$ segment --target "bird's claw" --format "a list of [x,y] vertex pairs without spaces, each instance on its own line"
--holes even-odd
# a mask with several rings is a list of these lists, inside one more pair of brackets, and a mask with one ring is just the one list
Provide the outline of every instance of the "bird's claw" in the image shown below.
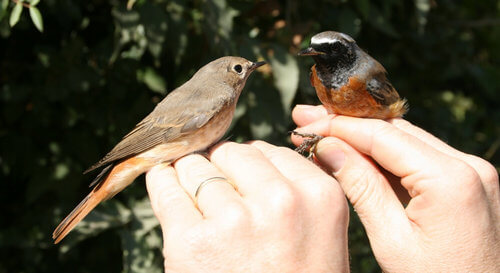
[[313,160],[313,156],[316,150],[317,144],[322,138],[323,140],[323,136],[318,135],[310,133],[300,133],[296,131],[293,131],[289,132],[293,135],[296,135],[305,138],[302,143],[302,144],[298,146],[295,150],[297,152],[303,155],[307,154],[306,158],[312,161]]

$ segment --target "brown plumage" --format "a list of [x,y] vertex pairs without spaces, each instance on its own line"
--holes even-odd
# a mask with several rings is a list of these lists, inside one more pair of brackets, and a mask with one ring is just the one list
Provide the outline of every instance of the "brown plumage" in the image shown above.
[[[300,52],[298,56],[312,56],[315,62],[311,69],[310,81],[316,92],[318,97],[329,113],[356,117],[384,119],[402,117],[408,110],[406,100],[401,98],[386,76],[387,72],[382,65],[358,47],[354,39],[345,34],[332,31],[324,31],[313,36],[309,47]],[[322,137],[317,135],[300,133],[293,130],[293,134],[308,138],[296,150],[302,153],[307,150],[314,151],[315,145]],[[309,157],[313,155],[310,151]]]
[[59,225],[53,233],[53,238],[57,244],[94,208],[101,202],[112,197],[133,182],[136,177],[158,164],[171,162],[181,157],[191,153],[204,150],[219,141],[230,125],[238,99],[249,75],[264,62],[255,63],[239,57],[228,56],[220,58],[204,66],[188,81],[165,97],[146,118],[137,124],[135,128],[122,139],[104,158],[83,173],[87,173],[98,168],[105,167],[92,183],[95,187],[81,202]]
[[312,56],[316,63],[311,70],[311,83],[315,88],[319,99],[330,113],[359,117],[385,119],[403,116],[407,111],[407,105],[405,100],[400,98],[399,94],[386,77],[386,71],[382,65],[358,47],[355,41],[349,36],[345,34],[331,31],[326,31],[313,36],[309,47],[298,54],[302,56]]
[[399,99],[398,93],[392,86],[388,86],[384,89],[378,89],[377,93],[380,99],[376,100],[375,94],[370,94],[368,90],[365,82],[356,77],[350,77],[347,84],[341,87],[337,90],[330,89],[323,84],[317,74],[315,65],[312,66],[310,79],[311,83],[315,88],[317,95],[320,100],[326,107],[330,113],[335,113],[349,116],[385,119],[397,117],[401,117],[407,110],[405,100]]

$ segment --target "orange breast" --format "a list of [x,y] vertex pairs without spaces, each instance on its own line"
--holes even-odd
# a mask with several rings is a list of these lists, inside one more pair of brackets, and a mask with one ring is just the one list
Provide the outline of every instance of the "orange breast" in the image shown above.
[[316,90],[317,96],[330,113],[359,117],[377,118],[384,119],[393,117],[388,108],[383,106],[376,102],[371,95],[366,91],[366,83],[354,77],[350,77],[347,84],[338,89],[327,88],[323,85],[316,72],[316,64],[311,69],[311,75],[310,79],[312,84]]

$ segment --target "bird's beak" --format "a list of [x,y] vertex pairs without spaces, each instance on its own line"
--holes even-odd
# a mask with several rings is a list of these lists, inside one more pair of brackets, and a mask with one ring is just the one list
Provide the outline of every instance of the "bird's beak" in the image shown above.
[[258,62],[255,62],[250,65],[249,70],[252,71],[256,69],[261,66],[262,66],[266,64],[266,62],[262,61]]
[[311,47],[307,47],[309,48],[304,49],[298,53],[298,56],[312,56],[325,54],[324,52],[318,51]]

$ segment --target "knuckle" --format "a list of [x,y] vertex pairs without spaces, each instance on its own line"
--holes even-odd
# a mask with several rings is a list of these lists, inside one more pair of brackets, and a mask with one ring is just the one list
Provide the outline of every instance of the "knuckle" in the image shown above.
[[270,145],[264,141],[260,140],[253,140],[249,142],[249,144],[259,146]]
[[297,209],[299,200],[298,201],[298,197],[290,186],[282,184],[274,187],[272,195],[268,200],[269,204],[267,204],[270,210],[276,212],[280,215],[288,215],[293,213]]
[[202,155],[198,154],[190,154],[181,158],[174,162],[174,166],[177,167],[181,166],[182,167],[189,166],[195,164],[199,164],[199,163],[204,161],[205,159]]
[[221,155],[226,158],[230,158],[236,156],[234,155],[249,157],[253,157],[259,154],[260,152],[258,149],[250,145],[246,144],[242,144],[231,142],[224,144],[218,149],[221,149]]
[[495,167],[484,159],[475,156],[471,156],[474,163],[475,170],[480,178],[487,195],[490,198],[496,198],[493,196],[499,196],[498,194],[500,190],[499,175]]
[[458,175],[461,183],[462,184],[466,186],[469,185],[478,183],[482,182],[479,175],[474,168],[473,168],[468,164],[460,160],[455,160],[454,165],[452,171],[455,175]]
[[471,155],[471,160],[473,160],[476,166],[476,170],[483,181],[485,183],[489,184],[498,185],[499,181],[499,177],[498,173],[496,169],[492,164],[485,160],[479,157]]
[[311,186],[307,188],[307,194],[312,197],[318,205],[326,205],[332,202],[331,201],[343,196],[343,192],[339,190],[340,189],[334,185],[335,181],[332,179],[326,179],[322,177],[318,177],[320,178],[314,179],[315,183],[311,185]]
[[398,134],[398,136],[403,137],[405,136],[405,134],[401,134],[401,131],[397,130],[394,125],[391,124],[387,122],[380,120],[374,120],[371,124],[373,133],[371,137],[371,150],[375,147],[382,146],[379,144],[384,144],[382,143],[386,142],[387,136]]
[[308,199],[312,201],[313,206],[315,210],[319,212],[323,211],[328,211],[328,214],[334,217],[337,217],[338,220],[343,219],[348,216],[349,207],[346,199],[344,193],[335,181],[324,179],[322,181],[318,181],[312,186],[307,188]]
[[499,192],[499,186],[500,188],[499,181],[499,175],[496,169],[493,165],[488,163],[488,164],[484,166],[483,174],[484,178],[484,182],[483,180],[484,185],[493,191]]
[[241,205],[235,203],[227,206],[220,212],[222,217],[220,222],[223,229],[228,230],[236,230],[241,227],[245,227],[248,226],[250,219],[250,212]]
[[444,183],[443,186],[449,191],[454,192],[453,196],[459,199],[463,204],[467,204],[475,202],[478,198],[482,198],[484,191],[483,185],[480,177],[476,170],[466,163],[460,160],[454,160],[453,167],[449,169],[452,179],[448,183]]
[[278,157],[282,157],[283,155],[293,153],[293,151],[289,148],[279,146],[281,147],[274,147],[268,151],[268,152],[267,156],[270,158]]

